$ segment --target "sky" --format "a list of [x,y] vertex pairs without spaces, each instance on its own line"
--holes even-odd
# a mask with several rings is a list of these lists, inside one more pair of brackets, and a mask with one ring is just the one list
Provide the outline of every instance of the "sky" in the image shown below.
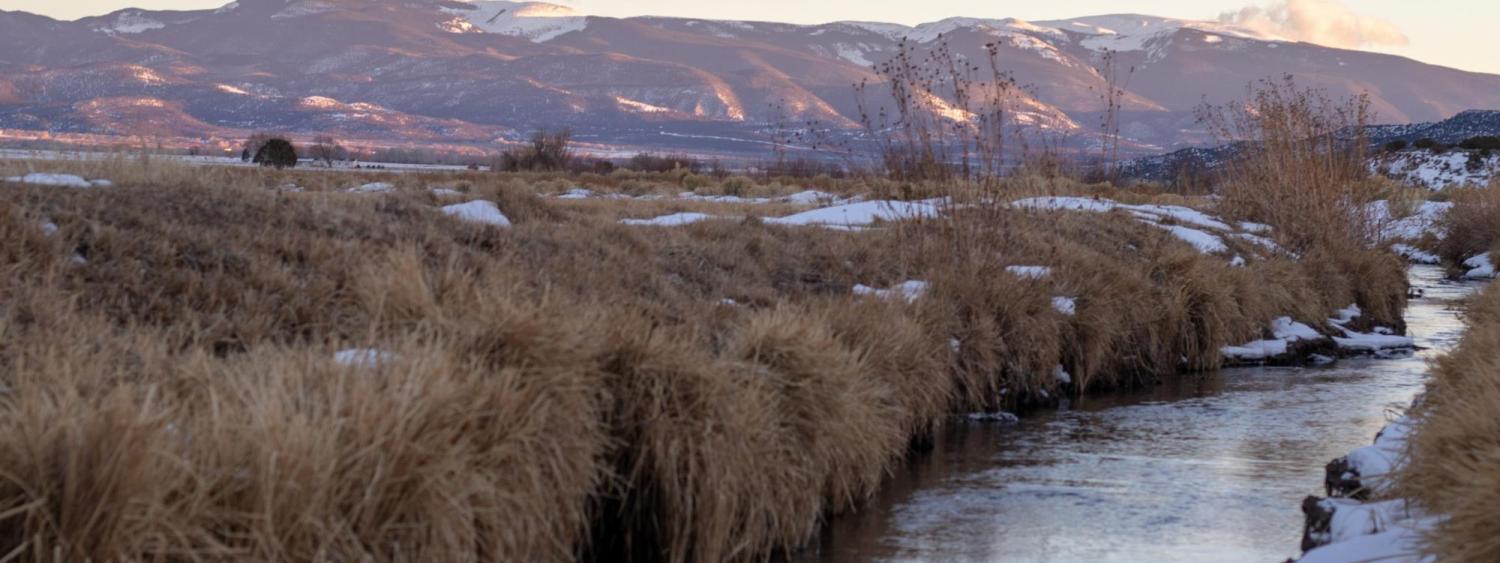
[[[1488,49],[1500,15],[1500,0],[1052,0],[1048,1],[962,0],[757,0],[737,2],[694,0],[553,0],[593,15],[614,16],[656,15],[704,18],[781,21],[795,23],[822,23],[841,20],[881,21],[915,24],[956,16],[1042,20],[1125,12],[1189,19],[1230,21],[1290,38],[1338,47],[1394,53],[1428,62],[1467,70],[1500,74],[1500,59]],[[26,11],[66,19],[102,14],[126,7],[153,9],[197,9],[218,7],[229,0],[0,0],[0,9]]]

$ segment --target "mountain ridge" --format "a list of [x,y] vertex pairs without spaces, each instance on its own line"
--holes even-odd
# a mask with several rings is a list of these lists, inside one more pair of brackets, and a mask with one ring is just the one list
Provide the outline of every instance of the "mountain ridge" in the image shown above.
[[[729,154],[764,151],[768,131],[779,121],[815,123],[851,135],[861,120],[852,85],[881,80],[871,67],[904,47],[923,53],[943,44],[968,61],[986,57],[984,45],[993,43],[1006,69],[1032,88],[1027,105],[1038,125],[1089,142],[1098,120],[1104,81],[1095,67],[1103,50],[1115,51],[1121,65],[1135,68],[1126,92],[1121,130],[1131,151],[1158,151],[1200,144],[1208,139],[1192,125],[1191,111],[1205,99],[1219,102],[1242,96],[1249,81],[1287,72],[1337,95],[1371,90],[1374,109],[1392,123],[1434,121],[1471,108],[1500,108],[1500,76],[1449,69],[1394,56],[1295,43],[1225,24],[1122,13],[1043,22],[955,17],[914,25],[851,21],[810,24],[660,17],[611,18],[581,14],[550,3],[483,0],[241,0],[213,10],[155,11],[130,8],[68,22],[20,12],[0,13],[0,129],[92,134],[129,125],[109,122],[82,109],[101,100],[143,99],[178,108],[183,116],[231,133],[262,129],[297,134],[327,133],[395,142],[425,142],[450,130],[449,143],[485,148],[540,127],[569,127],[590,142],[626,150],[696,150]],[[385,110],[378,112],[298,110],[309,97],[329,98],[347,109],[363,104]],[[733,139],[691,143],[693,136]]]

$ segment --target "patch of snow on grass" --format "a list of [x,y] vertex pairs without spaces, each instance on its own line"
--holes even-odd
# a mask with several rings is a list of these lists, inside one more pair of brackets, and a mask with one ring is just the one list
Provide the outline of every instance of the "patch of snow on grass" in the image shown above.
[[808,190],[782,197],[781,201],[795,205],[813,205],[836,200],[837,196],[825,192],[814,190]]
[[362,368],[377,368],[396,359],[395,353],[372,349],[347,349],[335,353],[334,361],[341,365]]
[[1110,200],[1097,199],[1081,197],[1034,197],[1020,200],[1013,202],[1013,206],[1024,209],[1045,210],[1061,210],[1099,212],[1108,212],[1118,208],[1118,204]]
[[1077,308],[1076,299],[1068,297],[1059,296],[1052,299],[1052,304],[1053,308],[1063,315],[1070,316],[1075,316]]
[[46,173],[30,173],[23,176],[17,176],[4,178],[8,182],[47,186],[77,188],[107,187],[113,184],[107,180],[87,180],[77,175]]
[[512,222],[502,213],[494,202],[479,200],[466,203],[446,206],[441,209],[444,214],[466,221],[503,227],[510,227]]
[[1043,266],[1007,266],[1006,271],[1020,278],[1036,280],[1044,279],[1050,276],[1052,272],[1051,268]]
[[651,219],[624,219],[620,221],[622,224],[638,226],[681,226],[717,218],[718,217],[702,213],[688,212],[679,213],[662,216]]
[[1054,377],[1058,383],[1066,385],[1072,383],[1072,377],[1070,373],[1066,371],[1065,367],[1059,363],[1054,370]]
[[1384,200],[1369,204],[1368,215],[1373,223],[1381,226],[1380,236],[1382,240],[1395,241],[1405,240],[1409,241],[1421,239],[1429,233],[1439,239],[1445,238],[1446,234],[1441,230],[1440,220],[1454,205],[1449,202],[1423,202],[1414,208],[1411,214],[1404,217],[1395,217],[1390,204]]
[[908,281],[889,289],[878,289],[863,285],[856,285],[852,290],[855,295],[868,296],[886,300],[899,297],[910,303],[916,301],[926,294],[930,284],[924,281]]
[[894,201],[870,201],[817,209],[779,218],[766,219],[766,223],[784,225],[806,225],[836,227],[857,227],[868,226],[878,222],[883,222],[922,218],[931,218],[939,215],[940,200],[929,200],[916,202]]
[[350,193],[386,193],[394,191],[395,187],[393,184],[385,182],[364,183],[363,185],[347,189],[346,191]]
[[1226,244],[1219,237],[1201,230],[1174,225],[1163,225],[1162,228],[1166,229],[1174,236],[1193,246],[1203,253],[1210,254],[1225,252],[1229,250]]
[[1475,280],[1484,279],[1491,279],[1496,277],[1495,267],[1492,261],[1490,253],[1486,253],[1473,257],[1464,262],[1464,266],[1469,269],[1464,275],[1465,279]]

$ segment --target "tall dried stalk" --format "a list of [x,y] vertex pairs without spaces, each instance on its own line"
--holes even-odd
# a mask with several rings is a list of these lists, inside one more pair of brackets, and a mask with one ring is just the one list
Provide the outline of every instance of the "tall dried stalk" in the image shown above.
[[1300,87],[1291,76],[1275,80],[1263,80],[1250,86],[1246,101],[1218,106],[1204,104],[1198,111],[1200,120],[1222,142],[1236,146],[1239,152],[1221,171],[1220,191],[1225,208],[1249,219],[1275,225],[1288,243],[1298,251],[1325,244],[1336,248],[1349,244],[1369,245],[1376,237],[1368,203],[1378,196],[1378,185],[1368,181],[1369,173],[1364,164],[1368,143],[1365,132],[1371,117],[1368,95],[1335,100],[1320,90]]

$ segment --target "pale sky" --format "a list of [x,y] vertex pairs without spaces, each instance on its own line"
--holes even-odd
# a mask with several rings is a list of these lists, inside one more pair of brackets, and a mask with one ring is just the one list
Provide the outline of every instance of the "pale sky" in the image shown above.
[[[1399,54],[1427,62],[1474,71],[1500,73],[1500,58],[1491,50],[1500,21],[1500,0],[1049,0],[1045,1],[965,0],[553,0],[593,15],[616,16],[653,15],[814,23],[844,20],[883,21],[916,24],[956,16],[1041,20],[1126,12],[1190,19],[1214,20],[1231,18],[1248,25],[1323,44]],[[102,14],[126,7],[153,9],[200,9],[220,6],[229,0],[0,0],[0,9],[26,11],[67,19]]]

